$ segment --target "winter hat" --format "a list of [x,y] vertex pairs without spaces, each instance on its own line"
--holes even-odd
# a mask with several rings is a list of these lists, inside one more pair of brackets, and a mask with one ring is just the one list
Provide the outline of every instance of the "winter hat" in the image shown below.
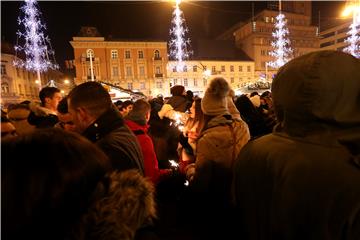
[[228,107],[227,99],[230,91],[230,87],[228,83],[224,78],[220,77],[215,77],[217,78],[212,79],[207,89],[201,102],[201,107],[204,114],[212,116],[222,115],[229,114]]
[[174,86],[170,89],[170,93],[174,96],[182,96],[185,90],[184,86],[180,85],[176,85]]

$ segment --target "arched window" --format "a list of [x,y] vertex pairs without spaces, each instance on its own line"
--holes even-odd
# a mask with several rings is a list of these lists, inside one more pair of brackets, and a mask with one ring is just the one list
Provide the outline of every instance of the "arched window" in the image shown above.
[[1,92],[4,93],[9,93],[9,87],[8,83],[1,83]]
[[156,59],[160,59],[160,54],[159,50],[155,50],[154,55],[155,60]]
[[94,51],[91,49],[87,49],[86,54],[87,54],[87,58],[94,57]]

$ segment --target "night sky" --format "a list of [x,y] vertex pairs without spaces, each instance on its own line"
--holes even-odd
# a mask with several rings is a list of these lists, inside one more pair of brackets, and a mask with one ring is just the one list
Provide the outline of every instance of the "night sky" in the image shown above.
[[[161,1],[138,1],[126,2],[122,1],[108,2],[85,2],[87,1],[76,2],[64,1],[60,2],[40,1],[39,6],[42,13],[42,19],[47,25],[47,35],[51,38],[51,43],[56,54],[56,59],[62,68],[64,65],[64,60],[73,58],[73,54],[71,46],[69,42],[79,31],[81,26],[93,26],[97,27],[102,36],[107,37],[111,34],[113,38],[126,39],[147,39],[168,41],[173,7],[173,3]],[[181,5],[189,31],[189,36],[191,40],[200,39],[211,39],[220,34],[239,21],[247,19],[251,16],[251,2],[241,1],[237,2],[233,1],[230,2],[218,1],[209,2],[197,1],[181,3]],[[20,12],[19,7],[24,3],[12,1],[1,1],[1,39],[12,43],[16,43],[17,19]],[[318,11],[321,10],[321,20],[324,21],[333,19],[340,14],[340,8],[345,3],[332,1],[319,1],[313,3],[313,24],[317,24],[318,20]],[[266,2],[255,1],[255,14],[266,7]]]

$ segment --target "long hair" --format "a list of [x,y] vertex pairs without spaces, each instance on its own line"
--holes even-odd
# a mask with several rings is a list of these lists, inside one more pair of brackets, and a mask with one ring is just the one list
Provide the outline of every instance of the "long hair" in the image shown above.
[[204,126],[204,115],[201,108],[201,98],[196,98],[194,99],[195,107],[195,117],[193,118],[189,118],[186,123],[187,128],[190,129],[196,124],[197,124],[196,131],[199,134]]

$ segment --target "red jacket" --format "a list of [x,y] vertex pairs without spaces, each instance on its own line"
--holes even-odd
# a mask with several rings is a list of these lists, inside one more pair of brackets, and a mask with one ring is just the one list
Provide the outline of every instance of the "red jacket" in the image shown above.
[[168,170],[164,169],[163,170],[158,168],[158,161],[154,150],[154,146],[152,140],[147,133],[149,126],[150,125],[140,125],[137,123],[133,121],[126,119],[128,120],[125,120],[126,125],[133,131],[136,136],[141,147],[142,152],[144,161],[144,165],[145,177],[146,177],[150,178],[153,183],[158,183],[160,176],[163,175],[167,174]]

